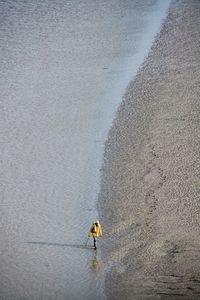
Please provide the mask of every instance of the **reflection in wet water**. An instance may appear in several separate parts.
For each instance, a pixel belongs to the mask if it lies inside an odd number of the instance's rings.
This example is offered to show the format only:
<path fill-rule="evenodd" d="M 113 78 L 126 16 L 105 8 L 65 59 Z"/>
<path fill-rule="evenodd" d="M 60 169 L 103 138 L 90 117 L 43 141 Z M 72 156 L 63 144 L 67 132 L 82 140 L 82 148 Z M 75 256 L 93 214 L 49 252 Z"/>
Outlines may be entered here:
<path fill-rule="evenodd" d="M 103 261 L 102 261 L 99 253 L 98 250 L 93 252 L 95 253 L 94 254 L 91 260 L 91 269 L 94 273 L 98 273 L 103 270 Z"/>

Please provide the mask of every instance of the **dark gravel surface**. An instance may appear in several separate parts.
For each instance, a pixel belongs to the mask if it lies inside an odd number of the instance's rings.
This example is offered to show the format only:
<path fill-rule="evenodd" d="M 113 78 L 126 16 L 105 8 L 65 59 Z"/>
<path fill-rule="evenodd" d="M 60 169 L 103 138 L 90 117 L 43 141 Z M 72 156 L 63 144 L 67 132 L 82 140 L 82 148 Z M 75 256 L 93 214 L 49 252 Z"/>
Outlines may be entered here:
<path fill-rule="evenodd" d="M 129 86 L 110 133 L 106 144 L 99 207 L 104 223 L 104 249 L 103 257 L 108 267 L 105 285 L 108 299 L 200 299 L 200 222 L 199 218 L 200 210 L 199 176 L 200 172 L 199 147 L 199 136 L 200 60 L 200 1 L 189 0 L 172 1 L 168 15 L 160 33 L 157 37 L 147 59 L 141 68 L 135 80 Z"/>

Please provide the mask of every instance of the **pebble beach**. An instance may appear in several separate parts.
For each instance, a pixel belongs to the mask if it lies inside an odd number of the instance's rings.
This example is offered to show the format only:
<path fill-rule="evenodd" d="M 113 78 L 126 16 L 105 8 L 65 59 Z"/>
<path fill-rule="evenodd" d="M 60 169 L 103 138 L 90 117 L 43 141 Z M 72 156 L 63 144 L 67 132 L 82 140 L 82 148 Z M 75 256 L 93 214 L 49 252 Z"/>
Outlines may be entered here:
<path fill-rule="evenodd" d="M 170 6 L 167 17 L 145 61 L 141 67 L 135 79 L 129 84 L 106 142 L 98 207 L 104 226 L 104 232 L 102 254 L 107 265 L 106 272 L 105 288 L 107 299 L 200 299 L 200 270 L 199 266 L 200 256 L 200 209 L 199 176 L 200 172 L 199 147 L 199 112 L 200 62 L 200 2 L 193 0 L 173 0 Z"/>

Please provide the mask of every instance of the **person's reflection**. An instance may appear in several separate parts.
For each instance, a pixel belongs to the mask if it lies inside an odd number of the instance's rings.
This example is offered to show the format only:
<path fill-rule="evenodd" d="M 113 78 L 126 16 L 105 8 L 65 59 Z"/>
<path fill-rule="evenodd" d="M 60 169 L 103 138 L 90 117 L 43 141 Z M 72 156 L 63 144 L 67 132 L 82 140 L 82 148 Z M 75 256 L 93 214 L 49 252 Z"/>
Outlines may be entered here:
<path fill-rule="evenodd" d="M 91 268 L 93 272 L 97 273 L 101 271 L 103 267 L 103 263 L 100 257 L 98 256 L 96 250 L 95 252 L 91 262 Z"/>

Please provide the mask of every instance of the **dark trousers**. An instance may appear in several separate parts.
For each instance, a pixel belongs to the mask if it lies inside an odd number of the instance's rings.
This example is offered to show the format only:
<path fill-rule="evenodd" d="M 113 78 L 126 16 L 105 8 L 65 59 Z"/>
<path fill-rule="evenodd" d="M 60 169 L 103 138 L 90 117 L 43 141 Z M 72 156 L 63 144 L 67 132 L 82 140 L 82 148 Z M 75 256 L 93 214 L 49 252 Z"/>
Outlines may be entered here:
<path fill-rule="evenodd" d="M 93 235 L 94 247 L 96 250 L 96 237 L 94 236 Z"/>

